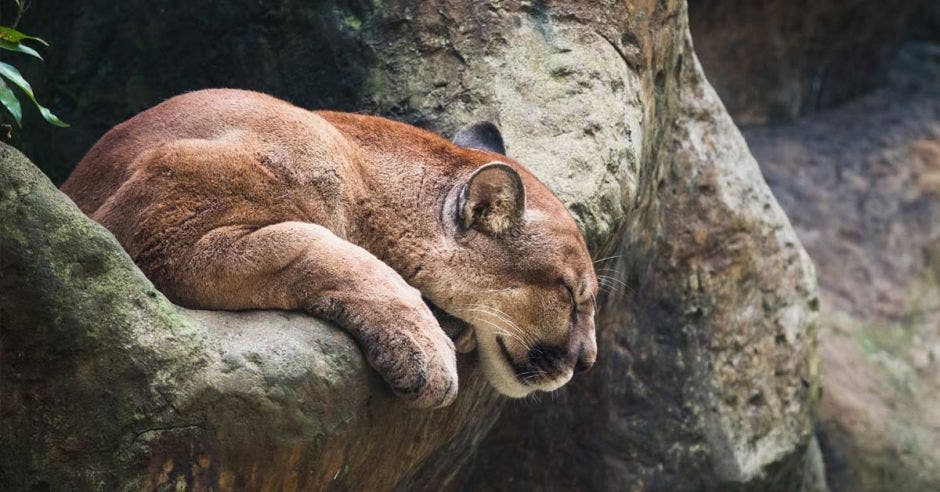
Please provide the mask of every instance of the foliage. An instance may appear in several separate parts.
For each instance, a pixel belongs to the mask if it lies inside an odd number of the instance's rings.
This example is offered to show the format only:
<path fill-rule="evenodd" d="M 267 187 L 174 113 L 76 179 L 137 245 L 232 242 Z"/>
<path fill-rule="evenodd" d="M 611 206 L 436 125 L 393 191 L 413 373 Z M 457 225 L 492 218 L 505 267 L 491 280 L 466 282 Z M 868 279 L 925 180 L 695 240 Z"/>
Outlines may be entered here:
<path fill-rule="evenodd" d="M 11 115 L 18 126 L 22 125 L 22 108 L 19 100 L 10 85 L 11 84 L 21 90 L 37 108 L 44 119 L 52 125 L 63 127 L 69 126 L 61 120 L 47 108 L 38 102 L 32 88 L 15 66 L 5 62 L 0 62 L 0 103 Z M 41 55 L 32 47 L 25 43 L 32 42 L 47 46 L 47 42 L 37 37 L 27 35 L 15 29 L 28 5 L 28 0 L 14 0 L 17 7 L 17 15 L 11 27 L 0 26 L 0 50 L 4 50 L 24 54 L 42 60 Z"/>

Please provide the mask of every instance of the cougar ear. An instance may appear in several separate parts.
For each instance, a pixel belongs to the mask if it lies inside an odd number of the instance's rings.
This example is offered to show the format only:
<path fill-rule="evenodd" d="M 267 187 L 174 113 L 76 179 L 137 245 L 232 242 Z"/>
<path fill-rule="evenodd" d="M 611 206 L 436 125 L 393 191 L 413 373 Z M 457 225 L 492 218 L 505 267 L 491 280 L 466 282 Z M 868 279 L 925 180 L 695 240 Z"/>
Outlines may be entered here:
<path fill-rule="evenodd" d="M 453 137 L 453 142 L 459 146 L 466 148 L 493 152 L 505 155 L 506 153 L 502 136 L 498 128 L 492 123 L 488 121 L 481 121 L 464 127 Z"/>
<path fill-rule="evenodd" d="M 525 207 L 525 189 L 520 175 L 507 164 L 494 162 L 482 166 L 474 172 L 460 191 L 457 205 L 460 224 L 464 230 L 473 228 L 495 236 L 501 235 L 522 223 Z"/>

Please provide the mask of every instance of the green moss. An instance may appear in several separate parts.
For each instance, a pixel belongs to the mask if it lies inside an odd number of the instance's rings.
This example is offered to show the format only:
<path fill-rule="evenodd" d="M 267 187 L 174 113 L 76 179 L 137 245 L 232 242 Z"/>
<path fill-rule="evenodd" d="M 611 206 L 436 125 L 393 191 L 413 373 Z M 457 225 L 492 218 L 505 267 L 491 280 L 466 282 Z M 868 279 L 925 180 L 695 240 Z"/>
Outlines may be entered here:
<path fill-rule="evenodd" d="M 909 348 L 913 338 L 912 331 L 904 325 L 868 325 L 858 330 L 857 336 L 859 344 L 864 352 L 870 356 L 880 353 L 885 353 L 894 356 L 900 356 Z"/>
<path fill-rule="evenodd" d="M 910 363 L 910 353 L 912 348 L 921 341 L 924 336 L 929 337 L 929 332 L 932 321 L 932 311 L 936 309 L 936 300 L 940 288 L 928 274 L 925 277 L 911 286 L 905 298 L 911 299 L 910 305 L 896 323 L 887 322 L 878 322 L 866 324 L 856 331 L 858 342 L 866 355 L 873 356 L 879 354 L 885 354 Z"/>
<path fill-rule="evenodd" d="M 382 111 L 388 110 L 392 104 L 390 97 L 393 92 L 391 88 L 391 82 L 385 72 L 379 69 L 371 69 L 363 81 L 363 92 L 371 95 L 376 106 Z"/>
<path fill-rule="evenodd" d="M 349 15 L 342 18 L 343 25 L 349 29 L 355 31 L 357 31 L 362 27 L 362 20 L 353 15 Z"/>

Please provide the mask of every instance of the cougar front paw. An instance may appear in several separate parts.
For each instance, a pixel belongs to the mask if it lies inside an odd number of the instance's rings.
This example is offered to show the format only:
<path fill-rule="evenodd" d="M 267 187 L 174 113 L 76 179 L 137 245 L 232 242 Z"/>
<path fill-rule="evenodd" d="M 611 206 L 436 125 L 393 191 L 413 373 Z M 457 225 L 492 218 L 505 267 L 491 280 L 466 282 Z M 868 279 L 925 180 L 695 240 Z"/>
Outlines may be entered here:
<path fill-rule="evenodd" d="M 433 321 L 416 327 L 401 329 L 387 329 L 377 335 L 366 351 L 371 364 L 382 376 L 396 395 L 414 406 L 422 408 L 435 408 L 449 405 L 457 395 L 458 387 L 458 379 L 456 367 L 456 358 L 453 343 Z"/>

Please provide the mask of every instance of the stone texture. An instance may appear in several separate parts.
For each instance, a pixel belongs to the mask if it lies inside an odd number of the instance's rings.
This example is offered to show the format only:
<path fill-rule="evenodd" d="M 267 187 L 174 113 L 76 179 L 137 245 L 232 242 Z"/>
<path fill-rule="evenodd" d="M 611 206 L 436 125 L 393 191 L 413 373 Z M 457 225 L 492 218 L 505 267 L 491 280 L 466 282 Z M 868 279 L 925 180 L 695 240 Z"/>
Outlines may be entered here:
<path fill-rule="evenodd" d="M 329 482 L 339 488 L 510 488 L 523 482 L 530 488 L 666 489 L 787 487 L 810 490 L 822 482 L 812 430 L 818 384 L 815 339 L 816 296 L 813 268 L 725 110 L 701 72 L 689 39 L 684 1 L 601 4 L 583 2 L 284 2 L 273 7 L 259 2 L 95 1 L 74 5 L 35 4 L 24 27 L 53 43 L 46 72 L 32 73 L 38 90 L 75 127 L 61 132 L 32 124 L 19 143 L 55 179 L 60 179 L 102 132 L 131 114 L 183 90 L 222 85 L 262 90 L 306 106 L 378 112 L 446 133 L 469 121 L 488 117 L 502 126 L 510 153 L 527 164 L 561 196 L 582 225 L 606 284 L 599 319 L 600 360 L 592 372 L 543 402 L 514 402 L 467 473 L 457 476 L 495 421 L 503 402 L 478 380 L 472 358 L 461 360 L 462 389 L 456 406 L 437 413 L 406 412 L 387 395 L 343 334 L 300 315 L 194 313 L 175 310 L 144 281 L 108 235 L 76 215 L 74 209 L 33 173 L 29 188 L 4 204 L 4 268 L 4 317 L 3 350 L 23 351 L 22 374 L 2 388 L 19 396 L 4 418 L 3 450 L 23 446 L 24 453 L 1 452 L 20 482 L 137 487 L 155 480 L 168 484 L 288 488 Z M 89 271 L 48 270 L 67 251 L 79 265 L 105 265 Z M 43 211 L 51 206 L 71 224 L 63 237 Z M 89 348 L 74 353 L 61 347 L 79 343 Z"/>
<path fill-rule="evenodd" d="M 841 107 L 799 120 L 794 124 L 748 130 L 746 136 L 776 195 L 792 218 L 798 234 L 819 265 L 823 320 L 822 352 L 825 391 L 822 402 L 820 432 L 831 484 L 835 490 L 940 490 L 940 256 L 940 45 L 935 44 L 907 45 L 888 74 L 889 86 Z"/>
<path fill-rule="evenodd" d="M 691 26 L 697 49 L 709 78 L 738 124 L 749 125 L 788 121 L 818 109 L 830 107 L 871 90 L 885 82 L 885 73 L 902 41 L 918 36 L 937 37 L 935 18 L 940 14 L 937 2 L 930 0 L 857 0 L 848 2 L 803 0 L 691 0 L 690 5 Z"/>

